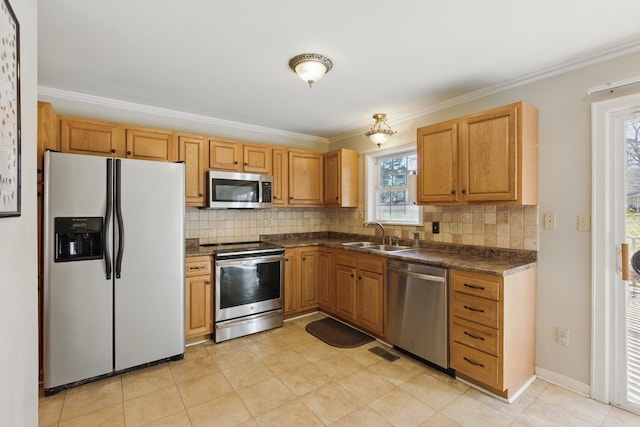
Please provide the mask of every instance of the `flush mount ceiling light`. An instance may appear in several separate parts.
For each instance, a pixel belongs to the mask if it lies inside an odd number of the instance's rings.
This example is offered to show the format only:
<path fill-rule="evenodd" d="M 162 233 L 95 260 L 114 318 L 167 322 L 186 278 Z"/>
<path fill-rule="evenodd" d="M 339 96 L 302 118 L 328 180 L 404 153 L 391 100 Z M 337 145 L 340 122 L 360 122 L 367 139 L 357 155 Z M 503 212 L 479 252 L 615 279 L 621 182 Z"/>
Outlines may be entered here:
<path fill-rule="evenodd" d="M 333 65 L 331 60 L 329 58 L 319 54 L 311 53 L 304 53 L 296 56 L 290 59 L 289 64 L 290 67 L 300 78 L 308 83 L 310 87 L 318 80 L 331 70 Z"/>
<path fill-rule="evenodd" d="M 374 143 L 377 144 L 379 148 L 393 135 L 398 131 L 393 131 L 387 122 L 386 114 L 382 113 L 375 113 L 372 117 L 375 121 L 371 129 L 364 134 Z"/>

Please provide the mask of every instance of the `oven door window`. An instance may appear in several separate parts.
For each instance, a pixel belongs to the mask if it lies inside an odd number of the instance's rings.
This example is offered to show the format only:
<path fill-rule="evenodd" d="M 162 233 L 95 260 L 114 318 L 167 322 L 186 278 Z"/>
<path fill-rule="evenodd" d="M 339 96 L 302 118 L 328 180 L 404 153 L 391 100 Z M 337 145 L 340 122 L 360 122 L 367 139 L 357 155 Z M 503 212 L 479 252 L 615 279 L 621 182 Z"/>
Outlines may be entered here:
<path fill-rule="evenodd" d="M 246 305 L 258 302 L 280 298 L 280 261 L 252 263 L 246 262 L 220 267 L 220 309 L 228 308 Z"/>
<path fill-rule="evenodd" d="M 259 181 L 232 180 L 224 179 L 217 179 L 213 178 L 211 184 L 213 188 L 211 197 L 213 202 L 259 202 Z"/>

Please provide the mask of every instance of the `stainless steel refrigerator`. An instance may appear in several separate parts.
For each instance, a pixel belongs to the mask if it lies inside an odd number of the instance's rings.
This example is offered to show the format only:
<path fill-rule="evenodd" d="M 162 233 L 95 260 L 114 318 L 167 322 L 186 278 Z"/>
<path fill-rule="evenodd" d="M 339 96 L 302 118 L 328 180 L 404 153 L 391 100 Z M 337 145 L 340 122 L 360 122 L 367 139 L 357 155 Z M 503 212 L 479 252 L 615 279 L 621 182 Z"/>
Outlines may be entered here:
<path fill-rule="evenodd" d="M 96 378 L 166 359 L 181 358 L 184 353 L 184 164 L 45 152 L 44 237 L 44 387 L 47 394 Z"/>

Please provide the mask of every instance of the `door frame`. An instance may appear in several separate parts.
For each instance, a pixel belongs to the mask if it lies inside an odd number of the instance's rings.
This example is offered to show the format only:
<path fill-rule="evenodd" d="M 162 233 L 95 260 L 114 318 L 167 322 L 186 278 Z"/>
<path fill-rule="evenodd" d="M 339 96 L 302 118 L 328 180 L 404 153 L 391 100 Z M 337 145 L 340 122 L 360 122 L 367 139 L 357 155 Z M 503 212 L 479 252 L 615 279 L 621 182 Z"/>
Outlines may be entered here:
<path fill-rule="evenodd" d="M 616 235 L 622 225 L 616 222 L 616 206 L 623 202 L 620 198 L 624 195 L 615 189 L 621 184 L 616 172 L 625 167 L 620 155 L 616 155 L 616 131 L 615 126 L 620 116 L 628 112 L 630 104 L 640 105 L 640 93 L 592 103 L 592 248 L 591 253 L 592 275 L 592 293 L 591 396 L 600 402 L 619 404 L 620 396 L 616 396 L 615 384 L 623 373 L 615 369 L 619 364 L 614 362 L 620 359 L 620 349 L 614 344 L 623 338 L 616 335 L 619 330 L 613 305 L 617 298 L 615 286 L 620 279 L 619 275 L 620 257 L 618 252 L 621 244 Z"/>

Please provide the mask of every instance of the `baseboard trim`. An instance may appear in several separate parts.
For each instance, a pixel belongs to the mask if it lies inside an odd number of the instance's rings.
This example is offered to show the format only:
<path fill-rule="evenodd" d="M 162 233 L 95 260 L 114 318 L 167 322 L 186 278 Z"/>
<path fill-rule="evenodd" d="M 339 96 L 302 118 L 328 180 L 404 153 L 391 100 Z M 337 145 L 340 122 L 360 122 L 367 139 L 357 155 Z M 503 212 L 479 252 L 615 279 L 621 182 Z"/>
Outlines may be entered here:
<path fill-rule="evenodd" d="M 591 397 L 591 387 L 589 384 L 583 383 L 574 379 L 537 366 L 535 368 L 535 374 L 541 379 L 558 386 L 587 397 Z"/>

